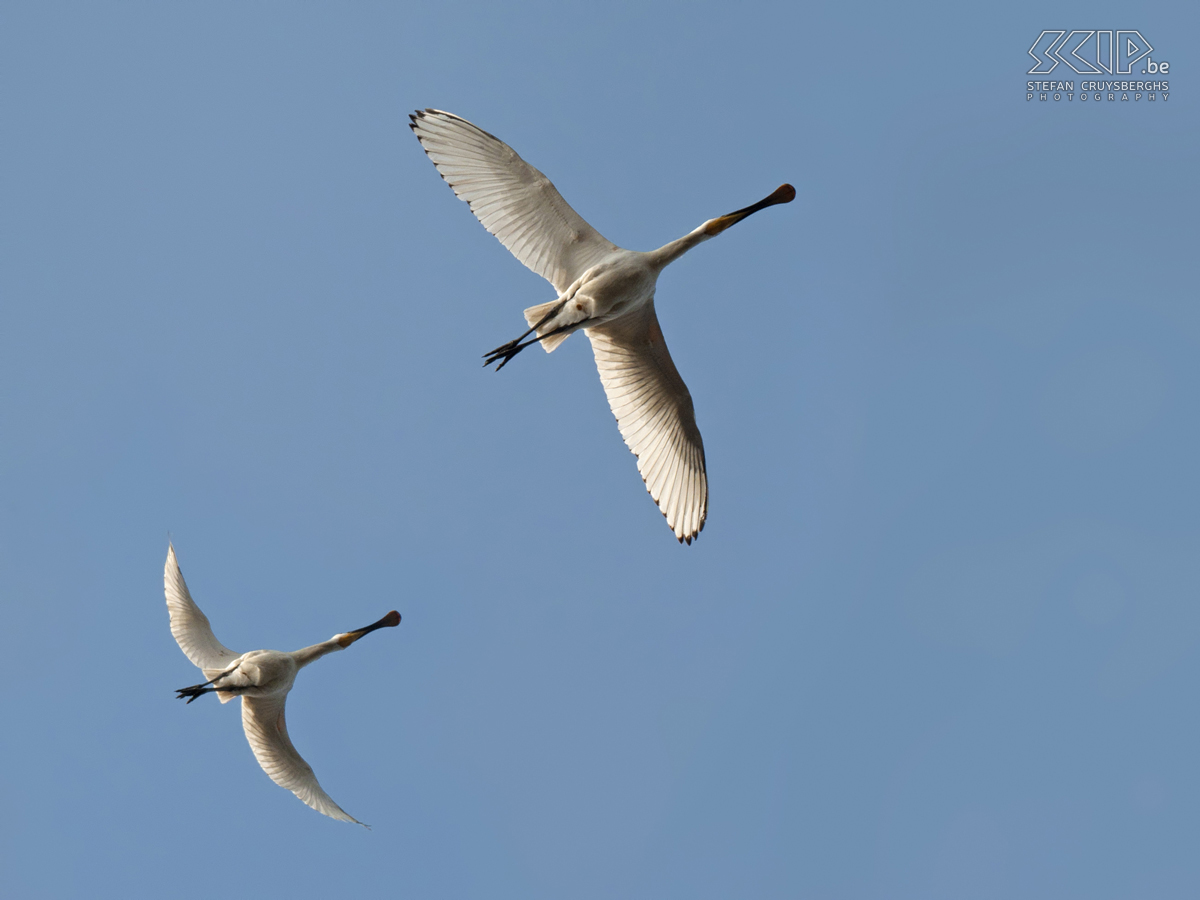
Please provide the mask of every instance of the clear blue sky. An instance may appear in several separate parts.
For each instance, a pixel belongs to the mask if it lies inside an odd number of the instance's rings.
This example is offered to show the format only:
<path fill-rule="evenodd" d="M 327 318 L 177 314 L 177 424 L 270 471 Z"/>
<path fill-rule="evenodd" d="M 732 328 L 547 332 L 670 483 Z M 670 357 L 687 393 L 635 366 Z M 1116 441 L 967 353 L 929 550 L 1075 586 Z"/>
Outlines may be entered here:
<path fill-rule="evenodd" d="M 0 620 L 6 639 L 0 707 L 0 879 L 5 897 L 393 896 L 419 898 L 1183 898 L 1200 894 L 1200 520 L 1200 353 L 1196 4 L 1040 3 L 997 4 L 561 4 L 14 4 L 0 11 Z M 405 125 L 410 110 L 447 108 L 503 138 L 548 175 L 583 216 L 619 245 L 648 250 L 791 181 L 798 201 L 760 214 L 672 266 L 660 280 L 657 309 L 705 437 L 712 497 L 707 529 L 693 547 L 678 546 L 645 492 L 609 412 L 584 338 L 485 372 L 480 354 L 519 333 L 522 309 L 554 295 L 486 233 L 440 179 Z M 325 820 L 268 780 L 252 759 L 234 707 L 175 702 L 171 690 L 199 679 L 170 636 L 161 585 L 169 532 L 194 595 L 230 647 L 294 649 L 401 609 L 404 623 L 304 672 L 288 704 L 292 737 L 333 797 L 372 832 Z M 1138 29 L 1172 67 L 1169 102 L 1026 102 L 1027 49 L 1044 29 Z"/>

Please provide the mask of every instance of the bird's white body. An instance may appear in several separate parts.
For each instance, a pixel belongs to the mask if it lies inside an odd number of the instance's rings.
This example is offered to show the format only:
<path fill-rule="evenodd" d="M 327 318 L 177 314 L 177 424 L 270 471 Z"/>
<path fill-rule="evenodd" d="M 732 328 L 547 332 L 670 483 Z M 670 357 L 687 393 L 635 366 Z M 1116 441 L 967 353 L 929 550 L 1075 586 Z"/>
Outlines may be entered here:
<path fill-rule="evenodd" d="M 553 301 L 526 309 L 525 315 L 530 327 L 537 325 L 539 333 L 559 331 L 555 336 L 540 341 L 547 352 L 551 352 L 575 330 L 599 328 L 652 303 L 658 277 L 662 270 L 653 254 L 617 248 L 587 270 Z M 543 314 L 561 303 L 565 304 L 554 316 L 539 324 Z"/>
<path fill-rule="evenodd" d="M 583 328 L 592 344 L 600 377 L 623 438 L 638 459 L 638 468 L 648 489 L 678 539 L 690 543 L 705 525 L 708 494 L 703 443 L 695 421 L 692 399 L 669 354 L 654 309 L 655 284 L 663 269 L 690 249 L 764 207 L 792 201 L 796 192 L 787 184 L 756 205 L 706 222 L 685 236 L 651 252 L 629 251 L 605 239 L 569 206 L 546 177 L 497 138 L 452 113 L 429 109 L 411 115 L 411 126 L 437 170 L 483 224 L 524 264 L 547 279 L 556 288 L 557 299 L 524 310 L 527 323 L 549 353 L 571 334 Z M 523 336 L 486 356 L 500 368 L 529 343 L 521 344 Z"/>
<path fill-rule="evenodd" d="M 219 681 L 223 688 L 236 690 L 222 690 L 217 692 L 226 695 L 225 701 L 236 696 L 261 698 L 286 696 L 294 684 L 300 665 L 293 653 L 273 650 L 255 650 L 239 656 L 228 670 L 229 674 Z"/>
<path fill-rule="evenodd" d="M 399 624 L 400 616 L 394 611 L 368 628 L 336 635 L 329 640 L 295 651 L 257 650 L 238 655 L 217 641 L 206 616 L 192 600 L 171 545 L 164 569 L 164 585 L 172 632 L 184 654 L 203 671 L 208 682 L 178 691 L 180 698 L 187 697 L 189 703 L 204 693 L 215 692 L 222 705 L 239 696 L 242 700 L 242 716 L 245 735 L 261 767 L 277 784 L 292 791 L 306 804 L 331 818 L 362 824 L 341 809 L 320 786 L 313 771 L 292 745 L 286 726 L 285 702 L 300 669 L 331 653 L 342 650 L 372 630 Z"/>

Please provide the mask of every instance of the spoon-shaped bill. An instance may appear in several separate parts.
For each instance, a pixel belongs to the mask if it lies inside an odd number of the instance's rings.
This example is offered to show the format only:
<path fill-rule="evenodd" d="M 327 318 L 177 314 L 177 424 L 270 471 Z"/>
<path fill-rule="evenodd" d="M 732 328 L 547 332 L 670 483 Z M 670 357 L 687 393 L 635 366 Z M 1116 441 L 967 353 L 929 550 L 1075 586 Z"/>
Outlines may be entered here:
<path fill-rule="evenodd" d="M 789 184 L 783 184 L 767 197 L 752 205 L 712 220 L 705 227 L 706 233 L 713 237 L 750 215 L 770 206 L 792 202 L 795 198 L 796 194 L 794 187 Z"/>
<path fill-rule="evenodd" d="M 394 627 L 400 624 L 401 616 L 397 611 L 393 610 L 376 622 L 365 627 L 337 636 L 336 640 L 343 648 L 348 646 L 365 635 L 385 627 Z"/>

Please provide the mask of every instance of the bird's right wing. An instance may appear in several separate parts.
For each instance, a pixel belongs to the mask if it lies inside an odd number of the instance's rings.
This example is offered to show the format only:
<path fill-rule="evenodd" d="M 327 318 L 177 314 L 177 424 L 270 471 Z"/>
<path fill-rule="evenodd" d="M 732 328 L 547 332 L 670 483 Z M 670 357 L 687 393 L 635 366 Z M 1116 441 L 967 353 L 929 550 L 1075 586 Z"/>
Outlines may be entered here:
<path fill-rule="evenodd" d="M 299 754 L 290 740 L 285 721 L 285 697 L 260 697 L 242 696 L 242 715 L 245 734 L 260 766 L 276 784 L 291 791 L 306 804 L 321 813 L 338 820 L 362 824 L 344 811 L 326 794 L 319 784 L 312 769 Z"/>
<path fill-rule="evenodd" d="M 411 114 L 411 127 L 431 161 L 459 198 L 465 201 L 482 224 L 523 264 L 552 283 L 561 296 L 578 277 L 618 247 L 603 237 L 569 206 L 546 176 L 526 162 L 508 145 L 462 118 L 443 111 L 428 109 Z"/>
<path fill-rule="evenodd" d="M 165 565 L 164 576 L 165 595 L 170 617 L 171 631 L 181 649 L 194 664 L 203 670 L 206 678 L 212 678 L 232 664 L 240 655 L 222 645 L 215 637 L 208 619 L 191 598 L 177 561 L 173 546 L 169 545 L 169 550 Z"/>
<path fill-rule="evenodd" d="M 611 322 L 587 330 L 605 392 L 625 442 L 638 459 L 638 469 L 650 493 L 680 542 L 691 542 L 703 528 L 707 513 L 707 484 L 703 443 L 696 423 L 692 399 L 668 352 L 652 301 Z"/>

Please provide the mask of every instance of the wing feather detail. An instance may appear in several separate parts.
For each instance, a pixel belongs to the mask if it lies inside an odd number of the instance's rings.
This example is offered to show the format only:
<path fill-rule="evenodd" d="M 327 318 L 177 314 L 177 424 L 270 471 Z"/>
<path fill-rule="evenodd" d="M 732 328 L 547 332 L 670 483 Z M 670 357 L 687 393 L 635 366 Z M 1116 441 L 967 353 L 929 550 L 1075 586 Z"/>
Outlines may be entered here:
<path fill-rule="evenodd" d="M 466 120 L 446 112 L 428 109 L 411 114 L 411 127 L 431 161 L 459 198 L 467 202 L 479 221 L 523 264 L 552 283 L 560 295 L 580 276 L 608 254 L 620 249 L 603 237 L 569 206 L 546 176 L 523 160 L 511 147 Z"/>
<path fill-rule="evenodd" d="M 602 384 L 624 440 L 638 459 L 638 467 L 649 492 L 678 539 L 690 543 L 703 528 L 707 514 L 707 482 L 702 438 L 695 421 L 693 401 L 670 356 L 651 301 L 640 308 L 607 324 L 585 330 L 591 341 Z"/>
<path fill-rule="evenodd" d="M 181 649 L 191 662 L 203 670 L 206 678 L 212 678 L 232 664 L 240 655 L 221 644 L 214 635 L 209 620 L 192 599 L 179 567 L 173 546 L 169 546 L 164 572 L 164 586 L 172 633 Z"/>
<path fill-rule="evenodd" d="M 293 792 L 301 801 L 322 814 L 341 821 L 363 824 L 342 810 L 321 787 L 312 769 L 294 747 L 287 732 L 285 716 L 286 697 L 260 697 L 242 696 L 242 716 L 245 735 L 256 758 L 265 773 L 278 785 Z"/>

